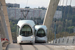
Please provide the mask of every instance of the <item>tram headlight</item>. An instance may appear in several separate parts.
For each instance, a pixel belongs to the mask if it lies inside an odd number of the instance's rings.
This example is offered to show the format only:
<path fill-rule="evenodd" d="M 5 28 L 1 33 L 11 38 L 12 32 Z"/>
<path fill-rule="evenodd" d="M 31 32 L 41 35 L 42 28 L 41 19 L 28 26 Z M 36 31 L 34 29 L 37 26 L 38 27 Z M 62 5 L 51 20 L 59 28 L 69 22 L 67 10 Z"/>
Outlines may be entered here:
<path fill-rule="evenodd" d="M 33 38 L 33 37 L 34 36 L 30 37 Z"/>

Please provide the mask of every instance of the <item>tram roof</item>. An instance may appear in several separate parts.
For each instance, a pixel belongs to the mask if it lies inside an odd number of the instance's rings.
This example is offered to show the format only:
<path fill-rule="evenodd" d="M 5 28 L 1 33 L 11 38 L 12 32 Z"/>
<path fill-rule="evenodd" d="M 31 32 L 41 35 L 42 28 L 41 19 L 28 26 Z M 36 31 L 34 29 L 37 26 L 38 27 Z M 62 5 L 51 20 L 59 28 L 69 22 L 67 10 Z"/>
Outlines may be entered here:
<path fill-rule="evenodd" d="M 41 28 L 44 28 L 42 29 L 47 30 L 47 27 L 44 25 L 35 25 L 35 29 L 37 30 Z"/>
<path fill-rule="evenodd" d="M 31 26 L 32 28 L 35 24 L 33 20 L 19 20 L 17 24 L 20 28 L 21 27 L 25 24 L 27 24 Z"/>

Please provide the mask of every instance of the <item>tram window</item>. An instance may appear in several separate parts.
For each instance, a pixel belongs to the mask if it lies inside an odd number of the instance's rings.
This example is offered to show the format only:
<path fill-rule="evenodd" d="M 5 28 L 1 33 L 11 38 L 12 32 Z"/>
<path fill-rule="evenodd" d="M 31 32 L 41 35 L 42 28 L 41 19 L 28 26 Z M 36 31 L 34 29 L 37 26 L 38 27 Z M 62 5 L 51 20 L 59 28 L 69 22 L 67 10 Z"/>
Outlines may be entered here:
<path fill-rule="evenodd" d="M 37 32 L 37 36 L 42 37 L 46 36 L 45 31 L 43 29 L 39 29 Z"/>
<path fill-rule="evenodd" d="M 24 25 L 21 30 L 20 35 L 25 36 L 31 36 L 32 34 L 32 30 L 30 26 L 28 25 Z"/>
<path fill-rule="evenodd" d="M 19 36 L 19 28 L 21 27 L 17 26 L 17 36 Z"/>

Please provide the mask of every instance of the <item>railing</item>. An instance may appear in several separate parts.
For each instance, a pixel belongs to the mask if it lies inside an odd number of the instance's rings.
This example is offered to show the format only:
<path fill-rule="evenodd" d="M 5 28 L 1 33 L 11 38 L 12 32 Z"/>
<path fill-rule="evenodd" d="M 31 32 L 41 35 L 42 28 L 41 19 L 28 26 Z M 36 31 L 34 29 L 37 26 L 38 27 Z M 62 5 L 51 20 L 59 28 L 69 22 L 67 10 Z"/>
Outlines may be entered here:
<path fill-rule="evenodd" d="M 51 44 L 66 44 L 75 45 L 75 36 L 68 36 L 70 37 L 65 37 L 56 39 L 52 41 L 51 40 Z"/>

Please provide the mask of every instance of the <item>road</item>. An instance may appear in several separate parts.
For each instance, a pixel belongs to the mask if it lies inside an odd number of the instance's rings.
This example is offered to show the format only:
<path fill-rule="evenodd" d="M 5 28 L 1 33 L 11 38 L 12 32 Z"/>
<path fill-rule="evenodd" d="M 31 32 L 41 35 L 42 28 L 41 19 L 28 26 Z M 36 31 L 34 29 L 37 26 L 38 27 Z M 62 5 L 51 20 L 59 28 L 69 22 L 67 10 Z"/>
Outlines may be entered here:
<path fill-rule="evenodd" d="M 75 50 L 75 46 L 73 45 L 57 45 L 45 44 L 33 44 L 35 45 L 27 44 L 20 44 L 22 45 L 16 44 L 9 44 L 8 49 L 6 50 Z"/>

